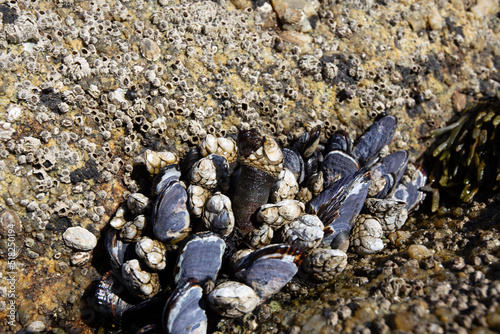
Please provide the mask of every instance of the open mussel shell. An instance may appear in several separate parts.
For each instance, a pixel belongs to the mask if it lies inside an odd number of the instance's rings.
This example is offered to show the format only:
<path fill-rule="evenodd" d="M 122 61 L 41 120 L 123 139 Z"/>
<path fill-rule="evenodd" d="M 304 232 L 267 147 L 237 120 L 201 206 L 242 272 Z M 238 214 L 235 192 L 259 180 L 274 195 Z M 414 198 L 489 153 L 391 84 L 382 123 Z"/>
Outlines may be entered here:
<path fill-rule="evenodd" d="M 124 285 L 115 277 L 111 271 L 108 271 L 101 279 L 96 288 L 95 299 L 96 303 L 95 304 L 98 311 L 106 317 L 119 323 L 122 321 L 124 312 L 125 312 L 132 307 L 134 299 L 128 292 Z"/>
<path fill-rule="evenodd" d="M 397 119 L 393 116 L 389 115 L 379 119 L 367 130 L 361 135 L 352 151 L 354 157 L 363 165 L 369 165 L 370 160 L 378 155 L 381 149 L 392 141 L 395 131 L 397 123 Z"/>
<path fill-rule="evenodd" d="M 241 261 L 236 269 L 236 277 L 241 281 L 253 288 L 259 297 L 263 300 L 265 300 L 277 292 L 290 281 L 297 272 L 298 268 L 302 262 L 304 254 L 302 250 L 297 246 L 282 244 L 275 244 L 256 250 Z"/>
<path fill-rule="evenodd" d="M 197 279 L 202 285 L 209 280 L 215 281 L 222 264 L 222 259 L 225 249 L 225 243 L 223 239 L 215 233 L 209 232 L 202 232 L 193 235 L 187 240 L 182 250 L 179 254 L 175 271 L 175 284 L 180 285 L 192 278 Z"/>
<path fill-rule="evenodd" d="M 168 182 L 157 197 L 153 206 L 152 215 L 153 235 L 159 240 L 165 243 L 175 244 L 186 237 L 190 231 L 190 216 L 187 207 L 187 193 L 178 180 L 173 180 Z"/>
<path fill-rule="evenodd" d="M 168 300 L 163 312 L 162 323 L 165 332 L 172 334 L 205 334 L 207 331 L 207 318 L 204 307 L 203 296 L 203 290 L 199 283 L 196 279 L 191 279 L 181 284 L 179 284 Z"/>

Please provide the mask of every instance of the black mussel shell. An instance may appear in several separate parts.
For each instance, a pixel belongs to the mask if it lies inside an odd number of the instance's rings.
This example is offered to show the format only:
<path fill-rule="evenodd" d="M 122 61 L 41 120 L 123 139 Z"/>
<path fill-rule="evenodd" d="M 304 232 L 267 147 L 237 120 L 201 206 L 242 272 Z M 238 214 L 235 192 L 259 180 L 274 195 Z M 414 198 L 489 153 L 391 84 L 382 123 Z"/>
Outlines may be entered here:
<path fill-rule="evenodd" d="M 363 166 L 368 165 L 373 158 L 377 156 L 381 149 L 392 141 L 395 131 L 397 123 L 397 119 L 393 116 L 389 115 L 383 117 L 378 120 L 366 131 L 361 135 L 353 149 L 353 154 Z"/>
<path fill-rule="evenodd" d="M 398 183 L 394 192 L 391 197 L 392 198 L 397 200 L 406 202 L 407 204 L 406 208 L 409 213 L 416 208 L 424 199 L 425 195 L 420 189 L 425 186 L 425 184 L 427 181 L 427 173 L 422 166 L 418 166 L 417 171 L 418 175 L 416 179 L 412 182 L 404 184 L 402 183 Z"/>
<path fill-rule="evenodd" d="M 290 170 L 294 175 L 296 179 L 299 184 L 304 180 L 305 174 L 304 166 L 304 162 L 301 155 L 289 149 L 285 148 L 282 149 L 283 157 L 284 168 Z"/>
<path fill-rule="evenodd" d="M 180 334 L 207 333 L 207 318 L 204 307 L 203 296 L 203 290 L 199 283 L 196 279 L 192 279 L 177 286 L 168 300 L 163 312 L 162 323 L 165 332 L 172 334 Z"/>
<path fill-rule="evenodd" d="M 384 198 L 391 194 L 400 180 L 404 173 L 406 169 L 408 162 L 409 157 L 407 151 L 401 150 L 390 154 L 384 157 L 378 162 L 373 166 L 370 169 L 373 178 L 378 177 L 383 177 L 386 181 L 385 187 L 377 194 L 373 197 L 378 198 Z"/>
<path fill-rule="evenodd" d="M 242 260 L 236 269 L 236 277 L 253 288 L 259 297 L 264 300 L 276 293 L 294 277 L 303 259 L 303 251 L 297 246 L 281 244 L 277 244 L 262 248 L 250 254 Z"/>
<path fill-rule="evenodd" d="M 111 271 L 108 271 L 101 279 L 97 286 L 95 295 L 96 307 L 99 312 L 109 319 L 110 319 L 119 323 L 122 321 L 124 313 L 133 306 L 134 298 L 129 293 L 125 286 L 115 277 Z"/>
<path fill-rule="evenodd" d="M 352 140 L 348 134 L 347 132 L 340 130 L 336 132 L 335 132 L 330 139 L 326 150 L 328 153 L 334 150 L 339 150 L 347 153 L 350 154 L 352 149 Z"/>
<path fill-rule="evenodd" d="M 186 241 L 182 250 L 179 254 L 176 267 L 174 274 L 176 284 L 180 285 L 192 278 L 196 278 L 202 285 L 209 280 L 215 281 L 220 270 L 225 249 L 225 241 L 218 235 L 211 232 L 200 232 L 189 237 Z"/>
<path fill-rule="evenodd" d="M 321 126 L 317 125 L 309 131 L 304 133 L 293 146 L 293 149 L 301 154 L 306 159 L 310 157 L 316 150 L 318 146 L 321 133 Z"/>
<path fill-rule="evenodd" d="M 117 272 L 121 272 L 121 267 L 123 263 L 131 259 L 137 258 L 137 255 L 135 253 L 135 243 L 126 242 L 118 238 L 119 231 L 111 227 L 107 232 L 105 238 L 105 247 L 110 259 L 112 266 L 113 270 Z"/>
<path fill-rule="evenodd" d="M 181 175 L 179 170 L 179 166 L 176 164 L 171 164 L 163 167 L 153 180 L 152 186 L 152 190 L 151 194 L 153 199 L 154 199 L 167 187 L 174 182 L 178 181 Z"/>
<path fill-rule="evenodd" d="M 140 303 L 135 305 L 124 312 L 122 319 L 122 327 L 129 333 L 139 334 L 137 333 L 145 334 L 160 333 L 162 332 L 161 327 L 155 324 L 161 324 L 162 312 L 167 300 L 164 296 L 157 295 L 147 300 L 145 300 Z"/>
<path fill-rule="evenodd" d="M 324 189 L 328 188 L 331 185 L 342 178 L 352 175 L 359 170 L 359 166 L 357 160 L 353 157 L 345 152 L 339 150 L 335 150 L 330 152 L 325 156 L 324 161 L 322 165 L 322 169 L 324 180 Z"/>
<path fill-rule="evenodd" d="M 346 177 L 335 183 L 321 193 L 308 204 L 308 213 L 317 214 L 325 226 L 325 235 L 322 242 L 328 244 L 340 233 L 344 231 L 350 232 L 356 218 L 363 206 L 368 193 L 370 173 L 364 170 L 360 170 L 351 176 Z"/>
<path fill-rule="evenodd" d="M 171 181 L 162 191 L 158 196 L 155 201 L 152 212 L 152 219 L 153 233 L 155 238 L 165 243 L 171 243 L 175 244 L 186 237 L 190 231 L 190 216 L 187 207 L 187 195 L 186 191 L 178 181 Z"/>
<path fill-rule="evenodd" d="M 193 165 L 199 160 L 203 157 L 198 147 L 195 147 L 190 149 L 186 155 L 185 155 L 180 164 L 180 169 L 183 176 L 187 176 Z"/>

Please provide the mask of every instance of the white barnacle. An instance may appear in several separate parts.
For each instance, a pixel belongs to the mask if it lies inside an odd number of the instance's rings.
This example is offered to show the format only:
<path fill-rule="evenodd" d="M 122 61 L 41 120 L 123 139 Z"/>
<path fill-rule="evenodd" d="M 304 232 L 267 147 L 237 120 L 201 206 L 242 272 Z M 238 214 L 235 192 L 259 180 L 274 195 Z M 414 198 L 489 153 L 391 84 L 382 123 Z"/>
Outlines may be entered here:
<path fill-rule="evenodd" d="M 68 68 L 68 73 L 71 79 L 75 81 L 81 80 L 85 77 L 89 76 L 91 74 L 91 70 L 89 65 L 86 59 L 82 57 L 76 57 L 69 63 Z"/>

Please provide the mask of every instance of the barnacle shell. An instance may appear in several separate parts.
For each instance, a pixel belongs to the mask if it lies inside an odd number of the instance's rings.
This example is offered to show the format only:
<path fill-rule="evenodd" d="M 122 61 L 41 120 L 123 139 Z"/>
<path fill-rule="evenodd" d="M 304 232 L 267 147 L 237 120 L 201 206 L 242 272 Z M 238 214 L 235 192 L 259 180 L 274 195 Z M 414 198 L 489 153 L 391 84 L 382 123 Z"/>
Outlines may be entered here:
<path fill-rule="evenodd" d="M 223 316 L 232 318 L 241 316 L 248 313 L 252 312 L 259 303 L 260 299 L 252 288 L 242 283 L 233 281 L 227 281 L 220 284 L 208 295 L 208 301 L 213 309 Z"/>
<path fill-rule="evenodd" d="M 228 235 L 232 232 L 235 223 L 230 200 L 227 196 L 218 192 L 209 199 L 208 200 L 205 205 L 205 209 L 203 213 L 203 220 L 205 227 L 216 233 L 220 234 L 224 237 Z"/>
<path fill-rule="evenodd" d="M 324 226 L 320 219 L 315 215 L 306 214 L 301 216 L 296 220 L 284 226 L 282 230 L 282 237 L 287 243 L 301 246 L 307 249 L 314 248 L 318 246 L 323 238 L 324 232 L 323 233 Z"/>
<path fill-rule="evenodd" d="M 275 230 L 281 227 L 285 224 L 291 221 L 296 219 L 305 212 L 305 207 L 303 203 L 298 200 L 284 200 L 277 203 L 271 204 L 266 204 L 261 207 L 258 212 L 257 217 L 258 221 L 262 222 L 271 226 Z"/>
<path fill-rule="evenodd" d="M 380 218 L 380 222 L 384 233 L 386 235 L 399 229 L 403 226 L 406 221 L 408 217 L 408 213 L 406 209 L 407 203 L 391 199 L 385 199 L 367 198 L 365 205 L 365 211 L 378 218 Z"/>
<path fill-rule="evenodd" d="M 136 241 L 141 235 L 142 231 L 144 228 L 146 224 L 146 218 L 144 215 L 140 215 L 135 217 L 134 220 L 127 222 L 121 229 L 119 233 L 120 237 L 125 241 L 130 242 Z"/>
<path fill-rule="evenodd" d="M 384 245 L 381 239 L 383 231 L 379 219 L 370 215 L 362 214 L 357 218 L 350 236 L 350 243 L 353 250 L 358 254 L 362 255 L 375 253 L 383 249 Z"/>
<path fill-rule="evenodd" d="M 284 169 L 280 174 L 279 179 L 272 188 L 271 193 L 270 200 L 275 203 L 287 199 L 293 199 L 298 191 L 299 187 L 294 175 L 290 170 Z"/>
<path fill-rule="evenodd" d="M 270 244 L 274 234 L 272 229 L 269 225 L 265 224 L 264 223 L 261 227 L 253 230 L 248 234 L 249 245 L 254 248 L 260 248 L 262 247 Z"/>
<path fill-rule="evenodd" d="M 210 191 L 200 186 L 191 184 L 187 189 L 188 203 L 188 207 L 190 211 L 196 218 L 200 218 L 203 213 L 203 209 L 207 200 L 211 195 Z"/>
<path fill-rule="evenodd" d="M 225 157 L 229 163 L 235 161 L 237 156 L 237 149 L 236 142 L 232 138 L 216 137 L 210 134 L 208 134 L 202 143 L 201 148 L 201 152 L 202 156 L 206 156 L 210 154 L 216 154 Z"/>
<path fill-rule="evenodd" d="M 316 248 L 307 255 L 303 263 L 303 268 L 315 278 L 320 281 L 328 281 L 333 279 L 336 275 L 344 270 L 347 264 L 347 254 L 340 250 L 336 249 L 332 249 Z"/>
<path fill-rule="evenodd" d="M 146 210 L 150 208 L 152 204 L 150 199 L 144 195 L 140 193 L 134 193 L 130 195 L 129 195 L 127 199 L 127 205 L 132 214 L 137 215 L 144 214 Z"/>
<path fill-rule="evenodd" d="M 137 241 L 135 248 L 137 254 L 144 262 L 150 268 L 156 271 L 159 270 L 163 270 L 166 266 L 166 254 L 167 250 L 164 244 L 163 244 L 157 240 L 154 240 L 147 237 L 143 237 Z"/>
<path fill-rule="evenodd" d="M 159 173 L 162 168 L 168 165 L 174 164 L 178 164 L 178 158 L 176 154 L 168 151 L 160 152 L 156 152 L 148 149 L 145 153 L 146 167 L 150 175 L 155 175 Z"/>
<path fill-rule="evenodd" d="M 159 292 L 160 288 L 159 276 L 155 273 L 150 273 L 142 269 L 140 265 L 138 260 L 134 259 L 128 261 L 123 264 L 122 269 L 122 275 L 127 287 L 132 294 L 139 298 L 144 299 L 150 298 Z"/>
<path fill-rule="evenodd" d="M 229 172 L 229 166 L 226 159 L 223 157 L 215 154 L 211 154 L 206 157 L 199 160 L 193 165 L 190 171 L 189 176 L 191 183 L 201 186 L 208 189 L 213 189 L 217 187 L 221 188 L 223 190 L 227 190 L 228 186 Z"/>

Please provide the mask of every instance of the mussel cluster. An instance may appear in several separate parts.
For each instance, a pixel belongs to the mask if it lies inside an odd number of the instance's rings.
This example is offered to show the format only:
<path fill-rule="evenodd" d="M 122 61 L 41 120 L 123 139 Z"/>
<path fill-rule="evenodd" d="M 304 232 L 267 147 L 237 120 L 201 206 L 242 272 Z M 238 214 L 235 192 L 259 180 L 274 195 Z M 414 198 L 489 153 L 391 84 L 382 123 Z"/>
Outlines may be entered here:
<path fill-rule="evenodd" d="M 253 129 L 240 132 L 237 139 L 207 136 L 201 147 L 191 149 L 181 161 L 174 153 L 146 151 L 145 164 L 153 179 L 150 199 L 141 193 L 131 194 L 126 203 L 119 208 L 111 222 L 105 243 L 113 267 L 97 285 L 96 300 L 97 309 L 130 332 L 143 333 L 203 333 L 207 331 L 207 312 L 216 312 L 225 317 L 238 317 L 249 313 L 276 293 L 299 272 L 315 281 L 331 281 L 347 264 L 347 250 L 362 254 L 375 253 L 384 247 L 383 237 L 401 227 L 407 219 L 408 214 L 423 198 L 419 188 L 425 184 L 426 177 L 421 168 L 409 163 L 407 151 L 399 151 L 382 156 L 380 152 L 392 141 L 397 123 L 394 116 L 385 116 L 376 121 L 354 144 L 347 133 L 338 130 L 325 145 L 320 144 L 320 126 L 305 133 L 289 148 L 283 148 L 272 138 Z M 154 318 L 154 310 L 163 310 L 161 316 Z"/>
<path fill-rule="evenodd" d="M 500 104 L 498 100 L 493 102 L 483 102 L 465 110 L 459 120 L 445 128 L 438 130 L 438 133 L 447 133 L 447 137 L 433 152 L 433 156 L 438 159 L 431 174 L 431 181 L 441 189 L 441 193 L 452 194 L 451 198 L 455 198 L 454 194 L 458 193 L 461 200 L 466 203 L 470 203 L 481 189 L 488 190 L 498 190 L 500 185 L 500 126 Z M 433 212 L 439 208 L 439 198 L 433 198 Z"/>

